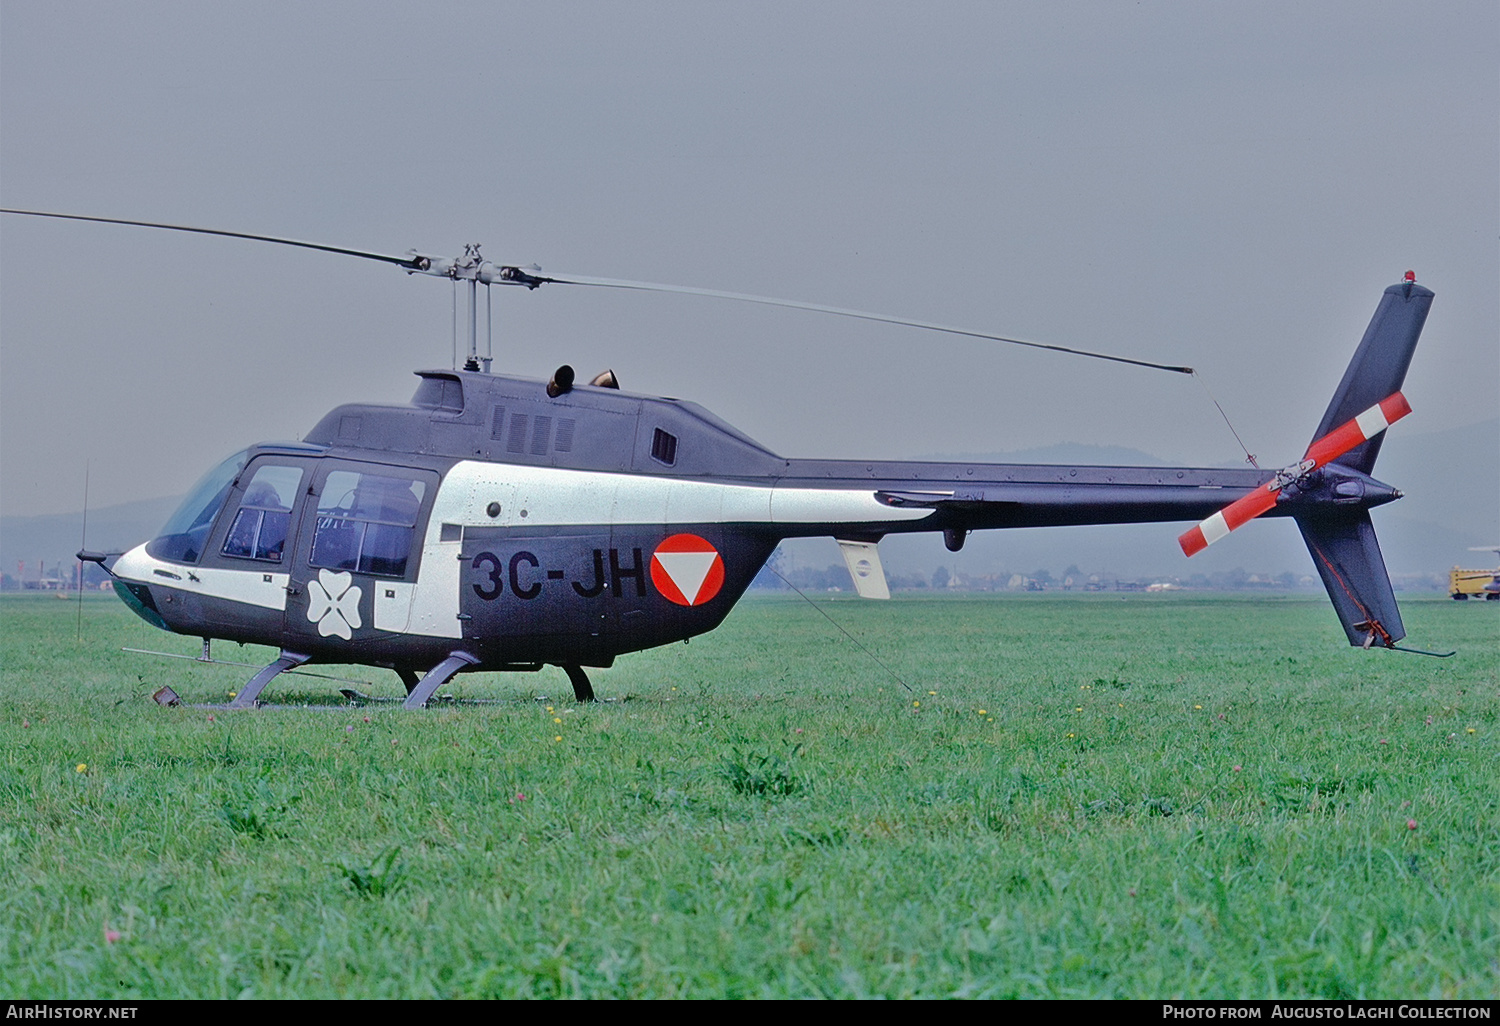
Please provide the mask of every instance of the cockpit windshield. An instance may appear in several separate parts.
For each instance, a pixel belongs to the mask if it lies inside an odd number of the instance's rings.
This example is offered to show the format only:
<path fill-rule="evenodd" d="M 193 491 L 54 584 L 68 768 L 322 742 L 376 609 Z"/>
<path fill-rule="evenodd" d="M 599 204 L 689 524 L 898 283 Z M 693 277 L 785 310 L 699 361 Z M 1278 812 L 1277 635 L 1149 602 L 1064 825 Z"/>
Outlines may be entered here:
<path fill-rule="evenodd" d="M 233 483 L 247 462 L 247 450 L 231 456 L 204 476 L 192 490 L 182 504 L 166 523 L 157 537 L 147 545 L 147 552 L 157 558 L 179 562 L 193 563 L 198 561 L 214 521 L 224 504 Z"/>

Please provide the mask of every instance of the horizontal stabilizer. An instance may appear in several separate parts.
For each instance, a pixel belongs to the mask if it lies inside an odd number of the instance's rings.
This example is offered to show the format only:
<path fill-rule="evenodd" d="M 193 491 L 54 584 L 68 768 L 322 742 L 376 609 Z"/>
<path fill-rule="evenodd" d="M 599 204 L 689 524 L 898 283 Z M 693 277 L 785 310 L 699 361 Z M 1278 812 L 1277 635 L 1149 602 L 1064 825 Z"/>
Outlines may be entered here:
<path fill-rule="evenodd" d="M 890 593 L 876 543 L 842 539 L 837 540 L 857 594 L 862 598 L 879 599 L 890 599 Z"/>
<path fill-rule="evenodd" d="M 1351 645 L 1362 647 L 1392 647 L 1404 637 L 1404 629 L 1393 591 L 1369 514 L 1366 510 L 1342 510 L 1317 516 L 1297 517 L 1298 525 Z"/>

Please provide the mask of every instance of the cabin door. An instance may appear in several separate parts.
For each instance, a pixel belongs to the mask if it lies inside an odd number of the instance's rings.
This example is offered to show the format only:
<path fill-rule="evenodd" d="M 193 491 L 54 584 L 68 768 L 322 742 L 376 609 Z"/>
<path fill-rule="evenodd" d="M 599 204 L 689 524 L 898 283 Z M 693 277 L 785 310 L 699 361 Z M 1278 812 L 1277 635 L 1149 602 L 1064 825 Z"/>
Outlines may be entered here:
<path fill-rule="evenodd" d="M 427 517 L 437 485 L 437 475 L 428 471 L 339 460 L 324 460 L 315 473 L 300 516 L 285 615 L 285 631 L 294 648 L 297 637 L 306 639 L 306 646 L 322 649 L 361 645 L 383 634 L 407 633 Z"/>

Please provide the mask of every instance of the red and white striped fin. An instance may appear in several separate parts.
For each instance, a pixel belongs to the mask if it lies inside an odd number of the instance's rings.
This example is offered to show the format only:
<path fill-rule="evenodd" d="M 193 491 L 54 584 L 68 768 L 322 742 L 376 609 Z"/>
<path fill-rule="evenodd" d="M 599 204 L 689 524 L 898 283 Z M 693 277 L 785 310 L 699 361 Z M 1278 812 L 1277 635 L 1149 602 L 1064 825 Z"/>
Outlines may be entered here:
<path fill-rule="evenodd" d="M 1190 557 L 1249 521 L 1273 508 L 1283 487 L 1329 463 L 1376 435 L 1412 411 L 1402 392 L 1396 392 L 1311 444 L 1303 461 L 1281 471 L 1270 481 L 1201 522 L 1179 536 L 1179 543 L 1185 555 Z"/>

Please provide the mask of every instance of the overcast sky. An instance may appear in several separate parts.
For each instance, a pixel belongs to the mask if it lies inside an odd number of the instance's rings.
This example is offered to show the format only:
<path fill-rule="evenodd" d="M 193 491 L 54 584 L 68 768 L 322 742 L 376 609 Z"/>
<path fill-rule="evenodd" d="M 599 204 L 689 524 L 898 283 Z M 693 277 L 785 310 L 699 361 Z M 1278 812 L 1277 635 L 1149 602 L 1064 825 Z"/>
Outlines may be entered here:
<path fill-rule="evenodd" d="M 1406 389 L 1416 413 L 1391 438 L 1493 419 L 1499 383 L 1500 7 L 1486 2 L 1024 3 L 79 3 L 0 0 L 0 205 L 201 225 L 392 252 L 454 253 L 474 241 L 499 263 L 539 263 L 545 271 L 659 281 L 860 308 L 1198 367 L 1262 463 L 1280 465 L 1300 456 L 1383 289 L 1410 268 L 1438 295 Z M 0 216 L 0 512 L 28 515 L 79 509 L 88 462 L 91 506 L 180 493 L 219 458 L 254 441 L 300 437 L 336 403 L 409 399 L 416 369 L 451 364 L 452 286 L 364 261 L 237 240 Z M 1234 463 L 1242 454 L 1198 384 L 1178 376 L 879 325 L 694 298 L 556 288 L 494 290 L 496 368 L 542 378 L 567 361 L 585 378 L 613 366 L 626 389 L 694 399 L 785 456 L 905 458 L 930 453 L 993 452 L 1068 442 L 1132 446 L 1187 465 Z M 1494 502 L 1494 466 L 1485 485 L 1458 501 Z"/>

